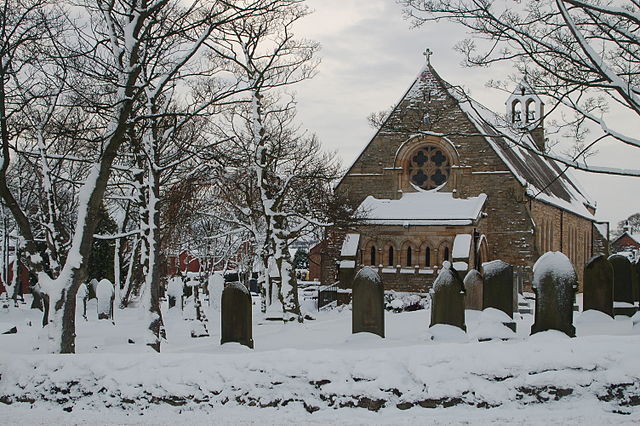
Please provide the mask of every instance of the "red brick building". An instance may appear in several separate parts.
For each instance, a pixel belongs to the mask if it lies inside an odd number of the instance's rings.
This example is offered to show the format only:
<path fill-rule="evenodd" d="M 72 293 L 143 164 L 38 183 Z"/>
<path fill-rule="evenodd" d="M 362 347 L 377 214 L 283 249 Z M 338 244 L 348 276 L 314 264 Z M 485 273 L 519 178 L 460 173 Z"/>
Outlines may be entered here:
<path fill-rule="evenodd" d="M 341 249 L 346 268 L 353 263 L 356 270 L 366 265 L 377 266 L 382 273 L 386 288 L 415 291 L 426 291 L 444 260 L 455 261 L 460 269 L 476 267 L 485 261 L 498 259 L 530 269 L 540 255 L 547 251 L 561 251 L 570 257 L 581 279 L 583 266 L 593 253 L 595 204 L 570 174 L 557 163 L 534 152 L 545 149 L 543 124 L 544 104 L 525 84 L 520 85 L 507 101 L 506 118 L 489 110 L 441 78 L 427 63 L 403 97 L 339 183 L 337 190 L 346 193 L 360 205 L 367 218 L 364 223 L 351 231 L 358 241 L 355 247 L 352 238 L 348 248 L 338 239 L 324 250 L 332 259 L 322 271 L 322 281 L 326 284 L 333 280 L 339 263 Z"/>

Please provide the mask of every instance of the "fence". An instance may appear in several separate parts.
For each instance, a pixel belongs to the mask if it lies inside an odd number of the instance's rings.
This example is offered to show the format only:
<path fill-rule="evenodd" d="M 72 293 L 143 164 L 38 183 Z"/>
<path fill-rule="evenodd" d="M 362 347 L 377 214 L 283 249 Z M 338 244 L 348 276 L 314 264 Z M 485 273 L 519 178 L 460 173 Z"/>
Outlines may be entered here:
<path fill-rule="evenodd" d="M 337 283 L 333 283 L 335 284 L 324 286 L 318 287 L 318 310 L 320 310 L 324 307 L 334 302 L 338 303 L 337 302 L 337 292 L 338 288 Z"/>

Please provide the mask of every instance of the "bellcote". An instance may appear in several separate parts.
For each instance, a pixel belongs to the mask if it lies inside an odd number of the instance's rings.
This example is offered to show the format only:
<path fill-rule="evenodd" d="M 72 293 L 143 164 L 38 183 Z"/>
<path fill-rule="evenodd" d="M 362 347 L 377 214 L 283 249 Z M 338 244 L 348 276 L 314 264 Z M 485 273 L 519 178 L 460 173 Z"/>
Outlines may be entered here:
<path fill-rule="evenodd" d="M 539 149 L 543 152 L 545 147 L 543 126 L 544 112 L 544 104 L 530 86 L 523 81 L 519 84 L 506 101 L 507 115 L 512 125 L 516 128 L 530 131 Z"/>

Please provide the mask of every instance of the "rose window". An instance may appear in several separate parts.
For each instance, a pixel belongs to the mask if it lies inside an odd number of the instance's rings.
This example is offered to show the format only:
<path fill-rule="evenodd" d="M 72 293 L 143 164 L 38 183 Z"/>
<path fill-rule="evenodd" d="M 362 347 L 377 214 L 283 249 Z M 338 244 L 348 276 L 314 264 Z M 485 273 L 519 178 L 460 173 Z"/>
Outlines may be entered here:
<path fill-rule="evenodd" d="M 451 166 L 450 160 L 441 148 L 432 145 L 428 145 L 419 149 L 410 157 L 410 161 L 408 169 L 411 182 L 415 185 L 423 189 L 428 190 L 441 186 L 448 178 L 450 174 Z"/>

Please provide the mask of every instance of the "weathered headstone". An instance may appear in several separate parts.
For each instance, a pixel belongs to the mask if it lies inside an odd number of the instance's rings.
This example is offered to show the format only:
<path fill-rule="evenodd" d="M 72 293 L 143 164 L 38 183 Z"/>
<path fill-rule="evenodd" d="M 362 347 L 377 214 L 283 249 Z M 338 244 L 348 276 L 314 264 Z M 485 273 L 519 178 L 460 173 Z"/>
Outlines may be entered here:
<path fill-rule="evenodd" d="M 614 288 L 613 292 L 614 300 L 614 315 L 624 315 L 631 316 L 637 311 L 634 304 L 633 279 L 633 273 L 631 263 L 627 257 L 615 254 L 609 257 L 609 261 L 613 269 L 614 275 Z"/>
<path fill-rule="evenodd" d="M 596 255 L 589 260 L 586 265 L 584 271 L 583 311 L 592 310 L 596 310 L 604 313 L 612 317 L 614 316 L 613 307 L 613 279 L 614 272 L 610 263 L 604 255 Z"/>
<path fill-rule="evenodd" d="M 443 266 L 430 291 L 432 303 L 431 310 L 431 320 L 430 327 L 439 324 L 446 324 L 461 328 L 466 331 L 464 305 L 464 286 L 457 273 L 448 262 L 444 262 Z"/>
<path fill-rule="evenodd" d="M 255 347 L 252 336 L 252 303 L 250 294 L 247 288 L 241 282 L 237 281 L 227 283 L 222 293 L 221 314 L 221 344 L 232 342 L 236 342 L 251 348 Z"/>
<path fill-rule="evenodd" d="M 635 301 L 640 303 L 640 257 L 638 257 L 633 265 L 633 269 L 632 267 L 634 273 L 633 278 L 634 276 L 633 285 L 633 291 L 635 296 L 634 299 Z"/>
<path fill-rule="evenodd" d="M 471 269 L 466 275 L 463 282 L 464 284 L 465 294 L 464 298 L 465 302 L 465 309 L 482 311 L 483 307 L 483 291 L 484 281 L 482 276 L 476 269 Z"/>
<path fill-rule="evenodd" d="M 170 309 L 176 306 L 178 300 L 181 300 L 183 294 L 183 290 L 184 284 L 182 278 L 179 276 L 175 276 L 170 278 L 167 285 L 167 293 L 169 308 Z"/>
<path fill-rule="evenodd" d="M 112 283 L 108 279 L 103 279 L 98 283 L 96 287 L 97 307 L 98 319 L 101 320 L 109 319 L 113 319 L 113 308 L 115 296 L 114 288 Z"/>
<path fill-rule="evenodd" d="M 85 320 L 87 320 L 87 302 L 89 295 L 88 289 L 86 284 L 81 284 L 78 289 L 77 293 L 76 294 L 76 299 L 80 301 L 82 305 L 83 309 L 83 313 L 82 315 Z"/>
<path fill-rule="evenodd" d="M 215 311 L 220 310 L 221 304 L 221 299 L 225 281 L 224 276 L 219 272 L 214 272 L 209 278 L 209 284 L 210 300 Z"/>
<path fill-rule="evenodd" d="M 513 295 L 514 291 L 513 272 L 513 266 L 501 260 L 490 261 L 482 265 L 484 282 L 483 301 L 483 309 L 490 308 L 495 308 L 500 310 L 513 319 Z"/>
<path fill-rule="evenodd" d="M 577 277 L 570 260 L 562 252 L 547 252 L 537 260 L 533 268 L 533 288 L 536 298 L 534 323 L 531 328 L 531 334 L 549 330 L 557 330 L 563 332 L 571 337 L 575 337 L 575 328 L 573 324 L 573 303 L 577 286 Z"/>
<path fill-rule="evenodd" d="M 352 333 L 369 332 L 384 337 L 385 335 L 384 320 L 384 289 L 382 281 L 376 271 L 370 267 L 363 267 L 356 275 L 353 281 L 352 296 Z"/>

